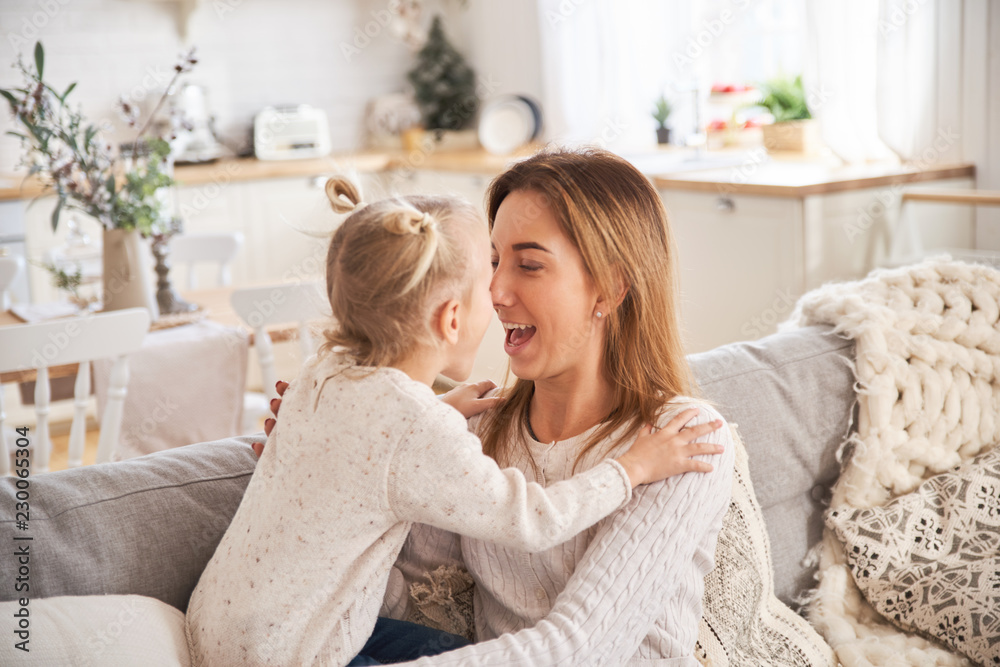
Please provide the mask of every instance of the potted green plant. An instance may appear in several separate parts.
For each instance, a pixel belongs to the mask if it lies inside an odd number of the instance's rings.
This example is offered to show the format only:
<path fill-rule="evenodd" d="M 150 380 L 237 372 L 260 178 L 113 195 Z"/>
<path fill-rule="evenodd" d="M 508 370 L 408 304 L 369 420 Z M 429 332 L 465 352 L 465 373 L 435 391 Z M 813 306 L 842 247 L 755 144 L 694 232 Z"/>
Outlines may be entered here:
<path fill-rule="evenodd" d="M 670 130 L 666 126 L 666 122 L 672 112 L 672 106 L 663 94 L 655 101 L 652 116 L 657 122 L 656 135 L 657 133 L 657 143 L 661 145 L 668 144 L 670 139 Z"/>
<path fill-rule="evenodd" d="M 73 82 L 61 93 L 43 80 L 45 55 L 42 43 L 35 44 L 33 66 L 25 64 L 19 56 L 16 66 L 23 77 L 22 87 L 0 90 L 23 131 L 7 133 L 19 138 L 24 152 L 22 164 L 28 167 L 28 173 L 39 178 L 49 193 L 58 199 L 50 220 L 54 231 L 64 210 L 77 209 L 97 221 L 103 229 L 104 268 L 102 298 L 104 311 L 142 305 L 148 307 L 154 319 L 159 311 L 151 288 L 151 279 L 141 261 L 139 236 L 153 235 L 165 224 L 163 189 L 175 183 L 171 177 L 170 146 L 162 137 L 145 135 L 150 122 L 178 78 L 197 63 L 192 50 L 181 57 L 166 91 L 133 142 L 117 153 L 102 136 L 97 126 L 87 122 L 79 108 L 70 106 L 66 99 L 76 86 Z M 139 114 L 134 105 L 123 98 L 118 103 L 120 113 L 131 127 L 136 127 Z"/>
<path fill-rule="evenodd" d="M 785 77 L 776 77 L 760 85 L 764 95 L 759 104 L 768 109 L 774 118 L 774 123 L 762 126 L 764 146 L 770 151 L 785 151 L 807 153 L 814 153 L 819 145 L 818 127 L 809 110 L 801 75 L 792 79 Z"/>

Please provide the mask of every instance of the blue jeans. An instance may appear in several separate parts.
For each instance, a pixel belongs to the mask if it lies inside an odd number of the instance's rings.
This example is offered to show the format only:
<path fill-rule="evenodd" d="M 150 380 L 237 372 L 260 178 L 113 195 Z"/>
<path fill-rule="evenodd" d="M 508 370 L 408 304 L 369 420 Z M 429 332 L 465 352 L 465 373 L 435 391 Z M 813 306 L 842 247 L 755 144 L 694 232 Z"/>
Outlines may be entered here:
<path fill-rule="evenodd" d="M 462 637 L 409 622 L 380 617 L 371 636 L 359 654 L 349 663 L 348 667 L 389 664 L 411 660 L 424 656 L 435 655 L 468 645 L 468 641 Z"/>

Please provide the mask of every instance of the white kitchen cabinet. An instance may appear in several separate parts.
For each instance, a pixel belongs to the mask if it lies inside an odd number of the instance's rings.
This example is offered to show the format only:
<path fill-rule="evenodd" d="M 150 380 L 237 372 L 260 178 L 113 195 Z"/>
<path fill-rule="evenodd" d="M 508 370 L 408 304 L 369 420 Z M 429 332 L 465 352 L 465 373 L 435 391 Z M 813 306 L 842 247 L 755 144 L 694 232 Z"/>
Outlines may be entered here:
<path fill-rule="evenodd" d="M 703 351 L 731 342 L 756 339 L 775 332 L 778 324 L 789 317 L 799 296 L 829 281 L 858 279 L 886 262 L 901 190 L 898 185 L 800 197 L 770 196 L 660 189 L 678 245 L 680 273 L 681 313 L 687 351 Z M 927 248 L 973 249 L 975 242 L 975 220 L 968 206 L 935 206 L 927 208 L 909 207 L 903 214 L 914 216 Z M 972 187 L 970 178 L 920 182 L 919 187 Z"/>
<path fill-rule="evenodd" d="M 803 267 L 801 210 L 797 199 L 728 195 L 722 197 L 704 192 L 661 191 L 677 244 L 681 301 L 681 319 L 688 352 L 707 350 L 732 341 L 754 339 L 771 332 L 775 323 L 787 317 L 799 292 Z"/>

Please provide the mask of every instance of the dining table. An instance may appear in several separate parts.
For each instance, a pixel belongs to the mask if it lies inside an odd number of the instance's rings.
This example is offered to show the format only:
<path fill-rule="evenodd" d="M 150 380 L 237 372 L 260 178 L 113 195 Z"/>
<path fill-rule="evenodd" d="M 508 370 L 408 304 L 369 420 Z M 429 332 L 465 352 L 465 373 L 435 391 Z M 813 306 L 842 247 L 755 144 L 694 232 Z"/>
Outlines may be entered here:
<path fill-rule="evenodd" d="M 244 323 L 232 308 L 230 300 L 235 288 L 230 286 L 182 291 L 180 293 L 183 300 L 198 306 L 198 310 L 191 313 L 162 316 L 151 324 L 150 331 L 156 331 L 205 320 L 245 332 L 249 346 L 254 346 L 254 331 Z M 298 335 L 298 322 L 271 325 L 265 328 L 273 343 L 297 339 Z M 22 370 L 0 373 L 0 384 L 34 382 L 37 372 L 33 369 Z M 51 380 L 76 375 L 77 364 L 66 364 L 49 368 L 49 376 Z M 12 311 L 0 311 L 0 327 L 22 325 L 26 322 Z"/>
<path fill-rule="evenodd" d="M 254 341 L 254 331 L 243 323 L 230 304 L 233 287 L 181 291 L 181 297 L 198 308 L 193 312 L 162 315 L 152 322 L 140 348 L 128 355 L 129 381 L 120 433 L 114 452 L 115 459 L 129 458 L 197 442 L 208 441 L 256 430 L 257 411 L 266 411 L 266 397 L 253 401 L 247 391 L 249 349 Z M 79 364 L 52 365 L 48 371 L 52 401 L 71 398 Z M 112 359 L 99 359 L 91 362 L 91 390 L 97 401 L 96 418 L 100 421 L 109 390 Z M 33 304 L 16 310 L 31 321 L 45 321 L 81 316 L 66 304 Z M 21 403 L 26 407 L 34 403 L 35 368 L 0 372 L 0 384 L 20 384 Z M 299 336 L 299 322 L 268 326 L 266 330 L 273 343 L 295 339 Z M 0 327 L 24 326 L 28 323 L 12 310 L 0 312 Z"/>

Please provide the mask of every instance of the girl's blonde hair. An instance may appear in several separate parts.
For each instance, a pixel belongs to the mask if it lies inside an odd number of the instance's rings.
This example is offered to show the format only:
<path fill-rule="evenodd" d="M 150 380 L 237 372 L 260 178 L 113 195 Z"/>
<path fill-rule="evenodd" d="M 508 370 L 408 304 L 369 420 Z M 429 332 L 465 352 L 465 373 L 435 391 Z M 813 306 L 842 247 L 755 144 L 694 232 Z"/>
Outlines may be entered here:
<path fill-rule="evenodd" d="M 509 193 L 528 190 L 539 195 L 582 255 L 585 267 L 600 293 L 613 302 L 623 282 L 626 289 L 623 301 L 604 316 L 606 331 L 602 371 L 613 390 L 613 410 L 581 450 L 576 460 L 624 426 L 622 441 L 636 434 L 644 423 L 654 423 L 665 403 L 678 396 L 690 395 L 693 383 L 684 352 L 678 318 L 677 266 L 675 248 L 666 212 L 656 189 L 633 165 L 612 153 L 600 149 L 546 150 L 514 165 L 492 182 L 487 193 L 487 215 L 491 231 L 499 208 Z M 486 413 L 479 430 L 484 450 L 502 466 L 511 465 L 514 446 L 520 448 L 534 383 L 519 379 L 505 391 L 506 401 Z"/>
<path fill-rule="evenodd" d="M 467 273 L 471 234 L 464 228 L 483 223 L 481 214 L 469 203 L 457 198 L 432 196 L 407 196 L 364 204 L 357 186 L 345 177 L 333 177 L 326 182 L 326 193 L 335 212 L 351 213 L 335 232 L 328 250 L 326 269 L 327 292 L 335 324 L 325 331 L 321 354 L 340 347 L 357 365 L 378 367 L 394 364 L 405 358 L 419 345 L 432 341 L 430 326 L 432 300 L 443 298 L 468 298 L 468 286 L 463 287 Z"/>

